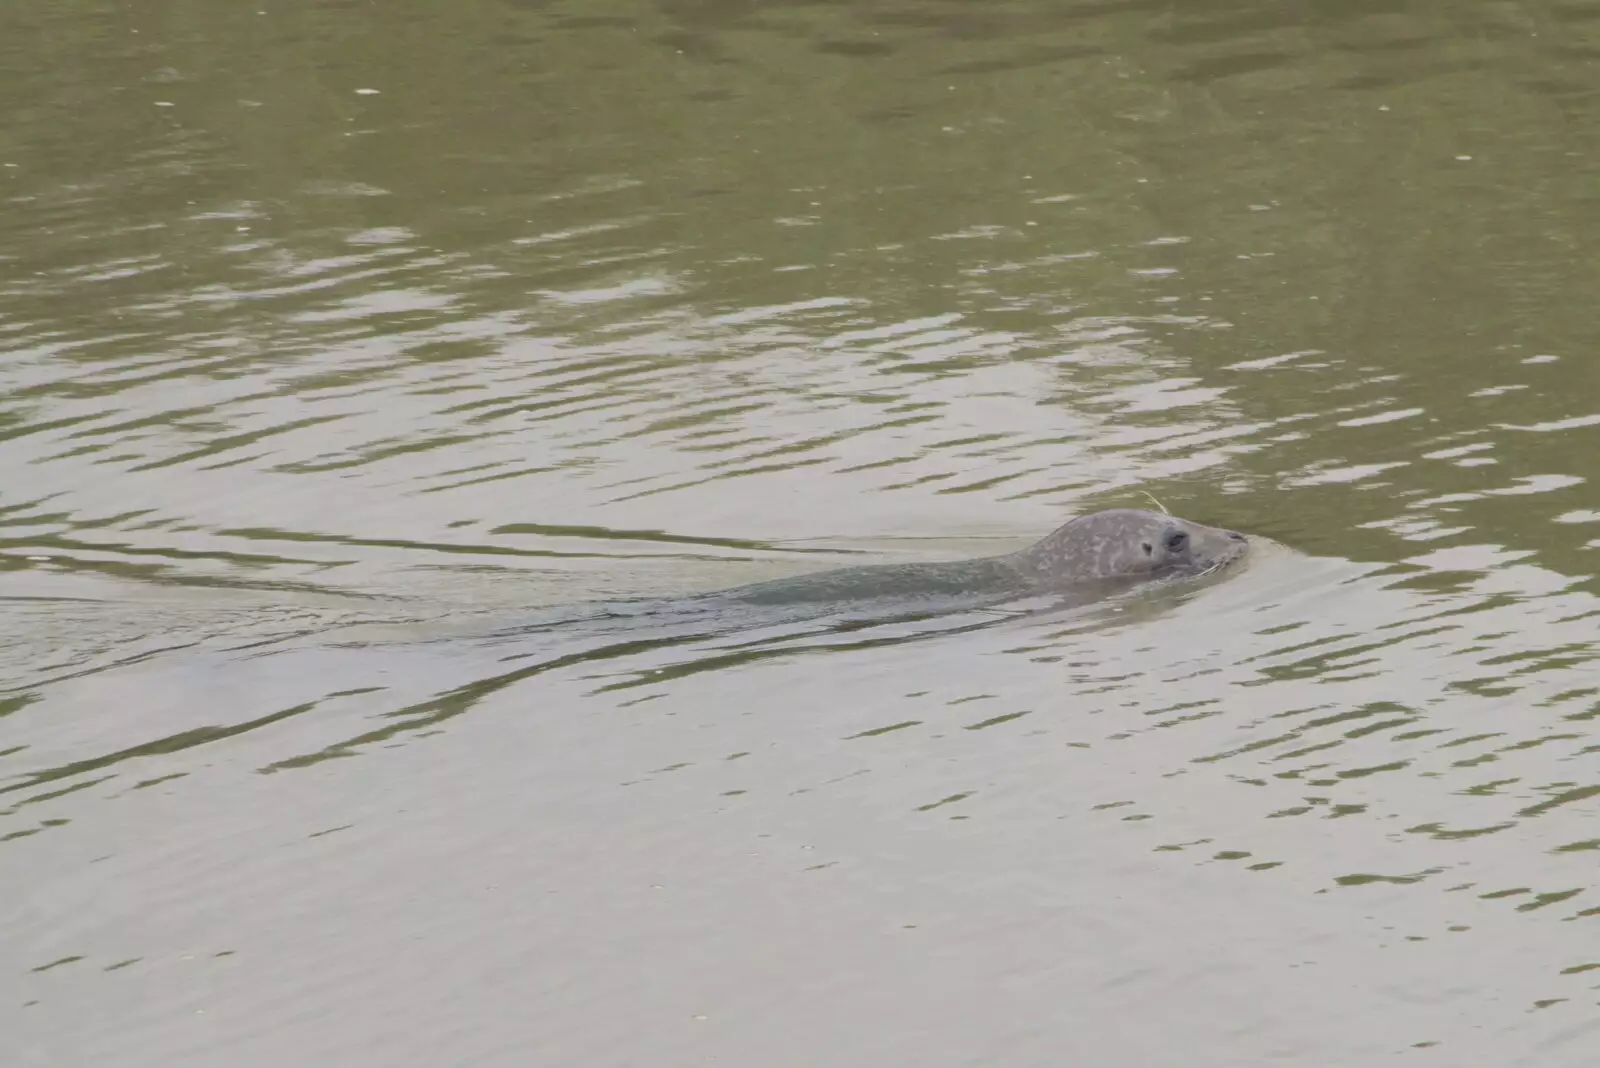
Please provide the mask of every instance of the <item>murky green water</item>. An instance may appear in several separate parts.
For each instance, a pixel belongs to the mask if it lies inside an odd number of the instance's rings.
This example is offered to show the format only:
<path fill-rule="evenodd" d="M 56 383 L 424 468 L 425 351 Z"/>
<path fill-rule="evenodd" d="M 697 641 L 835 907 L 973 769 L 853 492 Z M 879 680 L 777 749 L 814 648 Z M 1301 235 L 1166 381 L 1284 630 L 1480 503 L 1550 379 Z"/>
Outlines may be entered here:
<path fill-rule="evenodd" d="M 1034 1065 L 1590 1065 L 1600 1058 L 1600 656 L 1597 318 L 1600 9 L 1590 4 L 952 3 L 206 3 L 0 8 L 0 750 L 0 1020 L 10 1065 Z M 1075 614 L 971 615 L 850 630 L 791 624 L 705 637 L 546 632 L 486 642 L 479 635 L 576 601 L 716 588 L 820 567 L 1008 552 L 1082 510 L 1145 501 L 1270 539 L 1226 581 Z"/>

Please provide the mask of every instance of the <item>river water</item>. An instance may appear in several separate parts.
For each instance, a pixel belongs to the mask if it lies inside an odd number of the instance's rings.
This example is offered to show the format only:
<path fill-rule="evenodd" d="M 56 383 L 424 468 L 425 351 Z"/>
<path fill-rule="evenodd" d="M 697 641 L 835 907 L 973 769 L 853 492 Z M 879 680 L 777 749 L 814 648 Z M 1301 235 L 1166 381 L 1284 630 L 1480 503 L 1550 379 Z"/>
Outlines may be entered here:
<path fill-rule="evenodd" d="M 0 18 L 0 913 L 0 1023 L 6 1066 L 113 1065 L 1369 1065 L 1589 1066 L 1600 1060 L 1600 586 L 1600 379 L 1594 294 L 1600 287 L 1600 8 L 1586 3 L 860 2 L 462 0 L 454 4 L 89 2 L 4 6 Z M 1253 558 L 1218 581 L 1074 612 L 978 613 L 852 629 L 790 624 L 712 636 L 495 631 L 584 601 L 700 591 L 845 564 L 961 558 L 1023 547 L 1078 511 L 1150 503 L 1259 536 Z"/>

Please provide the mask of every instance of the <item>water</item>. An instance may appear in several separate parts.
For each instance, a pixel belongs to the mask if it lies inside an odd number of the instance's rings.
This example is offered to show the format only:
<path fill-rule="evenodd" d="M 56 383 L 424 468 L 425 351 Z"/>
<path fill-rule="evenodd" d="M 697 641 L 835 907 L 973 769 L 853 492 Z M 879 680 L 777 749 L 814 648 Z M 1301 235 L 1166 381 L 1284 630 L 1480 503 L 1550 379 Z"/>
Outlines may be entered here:
<path fill-rule="evenodd" d="M 10 1065 L 117 1064 L 1367 1064 L 1383 1057 L 1496 1065 L 1589 1066 L 1597 1056 L 1600 689 L 1596 649 L 1600 385 L 1593 363 L 1599 22 L 1589 5 L 1199 4 L 722 3 L 467 3 L 403 12 L 352 4 L 7 6 L 0 23 L 0 591 L 0 1013 Z M 1261 535 L 1256 558 L 1220 581 L 1075 612 L 964 613 L 850 629 L 789 623 L 718 635 L 490 634 L 592 600 L 690 593 L 844 564 L 957 558 L 1014 550 L 1090 507 L 1148 504 L 1148 493 L 1179 514 Z"/>

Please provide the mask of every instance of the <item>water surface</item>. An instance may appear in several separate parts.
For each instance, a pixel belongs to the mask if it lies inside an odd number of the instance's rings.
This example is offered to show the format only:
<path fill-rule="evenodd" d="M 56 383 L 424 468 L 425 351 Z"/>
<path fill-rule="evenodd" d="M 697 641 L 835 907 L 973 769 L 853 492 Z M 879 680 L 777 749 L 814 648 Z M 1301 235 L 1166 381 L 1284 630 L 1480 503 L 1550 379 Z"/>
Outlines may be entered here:
<path fill-rule="evenodd" d="M 0 1015 L 14 1064 L 333 1064 L 1364 1064 L 1386 1057 L 1547 1067 L 1594 1063 L 1600 700 L 1595 322 L 1599 20 L 1587 4 L 1199 3 L 463 3 L 426 11 L 303 1 L 233 8 L 172 0 L 155 4 L 9 5 L 0 21 L 0 481 L 0 872 Z M 791 622 L 711 634 L 554 632 L 484 638 L 586 601 L 689 593 L 846 564 L 956 558 L 1018 549 L 1079 511 L 1148 503 L 1261 536 L 1261 551 L 1224 580 L 1069 612 L 964 612 L 857 628 Z"/>

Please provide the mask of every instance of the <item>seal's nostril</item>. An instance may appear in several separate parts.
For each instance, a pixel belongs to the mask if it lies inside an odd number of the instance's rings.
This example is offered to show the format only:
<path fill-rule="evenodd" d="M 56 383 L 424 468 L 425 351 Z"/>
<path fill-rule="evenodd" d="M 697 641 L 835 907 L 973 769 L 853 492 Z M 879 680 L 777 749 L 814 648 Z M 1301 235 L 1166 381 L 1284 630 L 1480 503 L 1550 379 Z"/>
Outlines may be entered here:
<path fill-rule="evenodd" d="M 1232 539 L 1237 540 L 1242 542 L 1247 540 L 1244 534 L 1233 531 L 1228 531 L 1228 536 Z"/>

